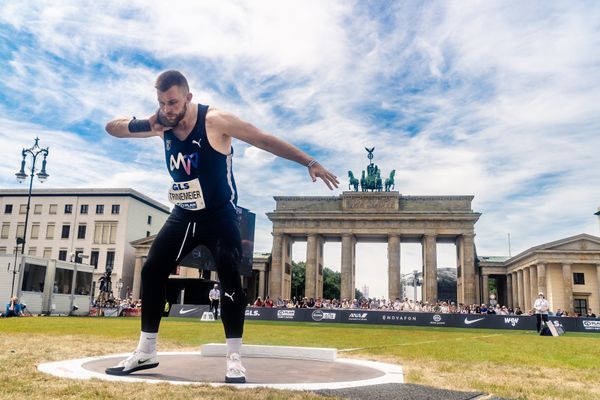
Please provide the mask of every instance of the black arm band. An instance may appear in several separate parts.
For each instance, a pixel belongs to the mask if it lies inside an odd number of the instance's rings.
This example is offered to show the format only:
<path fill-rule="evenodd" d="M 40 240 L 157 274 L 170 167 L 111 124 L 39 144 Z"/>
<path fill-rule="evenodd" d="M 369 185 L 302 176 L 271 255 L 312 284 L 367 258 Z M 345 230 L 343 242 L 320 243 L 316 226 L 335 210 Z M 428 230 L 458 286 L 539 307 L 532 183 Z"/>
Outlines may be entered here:
<path fill-rule="evenodd" d="M 128 128 L 131 133 L 140 132 L 147 132 L 152 130 L 151 125 L 148 119 L 138 119 L 134 118 L 128 123 Z"/>

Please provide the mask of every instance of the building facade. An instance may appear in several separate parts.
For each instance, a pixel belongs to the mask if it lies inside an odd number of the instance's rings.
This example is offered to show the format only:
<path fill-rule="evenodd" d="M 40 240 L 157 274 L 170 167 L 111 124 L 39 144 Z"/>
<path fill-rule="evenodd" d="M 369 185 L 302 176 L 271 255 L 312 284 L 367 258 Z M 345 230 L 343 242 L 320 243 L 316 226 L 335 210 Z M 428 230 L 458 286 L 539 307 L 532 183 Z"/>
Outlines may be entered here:
<path fill-rule="evenodd" d="M 519 307 L 525 312 L 530 310 L 539 292 L 543 292 L 548 300 L 552 311 L 560 310 L 585 314 L 590 307 L 596 315 L 600 312 L 600 237 L 584 234 L 574 236 L 533 247 L 513 257 L 506 259 L 495 257 L 480 257 L 479 265 L 481 278 L 480 301 L 487 304 L 491 293 L 489 283 L 491 279 L 495 280 L 498 301 L 511 307 Z"/>
<path fill-rule="evenodd" d="M 135 258 L 135 251 L 129 242 L 156 234 L 164 223 L 170 212 L 168 207 L 132 189 L 126 188 L 114 189 L 41 189 L 32 191 L 24 255 L 50 260 L 73 261 L 94 266 L 94 283 L 105 273 L 107 267 L 112 267 L 113 290 L 115 297 L 124 297 L 127 286 L 132 288 Z M 23 237 L 28 197 L 27 190 L 1 189 L 0 194 L 0 254 L 11 254 L 16 250 L 16 237 Z M 115 282 L 122 282 L 122 293 L 117 293 Z"/>

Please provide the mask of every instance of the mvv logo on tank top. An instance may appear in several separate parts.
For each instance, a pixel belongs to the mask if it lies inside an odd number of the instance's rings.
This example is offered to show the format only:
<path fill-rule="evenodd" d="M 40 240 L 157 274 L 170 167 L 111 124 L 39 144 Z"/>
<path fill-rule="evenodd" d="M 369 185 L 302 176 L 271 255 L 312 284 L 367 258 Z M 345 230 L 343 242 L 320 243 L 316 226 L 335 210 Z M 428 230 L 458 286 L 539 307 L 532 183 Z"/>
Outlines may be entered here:
<path fill-rule="evenodd" d="M 184 156 L 181 152 L 179 152 L 176 159 L 173 154 L 170 157 L 170 170 L 172 171 L 175 169 L 179 170 L 182 166 L 187 175 L 191 175 L 191 167 L 198 168 L 199 153 L 195 152 Z"/>

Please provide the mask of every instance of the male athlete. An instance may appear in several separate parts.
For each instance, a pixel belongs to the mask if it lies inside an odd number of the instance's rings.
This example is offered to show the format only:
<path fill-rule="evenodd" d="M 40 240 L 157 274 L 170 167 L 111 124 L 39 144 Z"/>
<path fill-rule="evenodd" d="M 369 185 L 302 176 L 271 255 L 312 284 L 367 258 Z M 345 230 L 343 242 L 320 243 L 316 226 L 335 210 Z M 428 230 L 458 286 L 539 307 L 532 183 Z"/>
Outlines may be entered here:
<path fill-rule="evenodd" d="M 158 136 L 162 139 L 165 151 L 166 163 L 173 181 L 169 190 L 169 199 L 175 206 L 171 214 L 154 240 L 142 270 L 142 300 L 141 333 L 138 345 L 133 354 L 118 365 L 106 370 L 107 374 L 122 375 L 158 366 L 156 345 L 160 321 L 165 301 L 166 283 L 171 272 L 187 253 L 201 243 L 212 251 L 221 287 L 221 311 L 227 346 L 227 365 L 225 381 L 229 383 L 245 383 L 245 371 L 240 358 L 246 300 L 241 284 L 239 269 L 242 252 L 241 242 L 235 207 L 237 200 L 237 192 L 232 170 L 232 137 L 274 154 L 308 167 L 308 172 L 314 183 L 319 177 L 331 190 L 339 184 L 337 177 L 312 158 L 294 146 L 261 130 L 231 114 L 211 107 L 191 102 L 192 98 L 186 78 L 179 71 L 166 71 L 157 78 L 156 85 L 159 110 L 146 119 L 118 118 L 107 123 L 106 131 L 117 138 L 143 138 Z"/>

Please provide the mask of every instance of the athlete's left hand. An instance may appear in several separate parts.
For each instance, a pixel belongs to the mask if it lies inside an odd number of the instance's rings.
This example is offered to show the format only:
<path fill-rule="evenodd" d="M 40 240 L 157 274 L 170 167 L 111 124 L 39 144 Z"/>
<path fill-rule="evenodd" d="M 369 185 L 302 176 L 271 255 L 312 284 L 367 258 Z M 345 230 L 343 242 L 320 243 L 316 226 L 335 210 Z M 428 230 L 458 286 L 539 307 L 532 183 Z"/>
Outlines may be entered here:
<path fill-rule="evenodd" d="M 309 173 L 313 182 L 316 182 L 317 178 L 321 178 L 331 191 L 334 187 L 338 189 L 339 182 L 336 176 L 332 173 L 324 168 L 321 164 L 317 162 L 307 169 Z"/>

